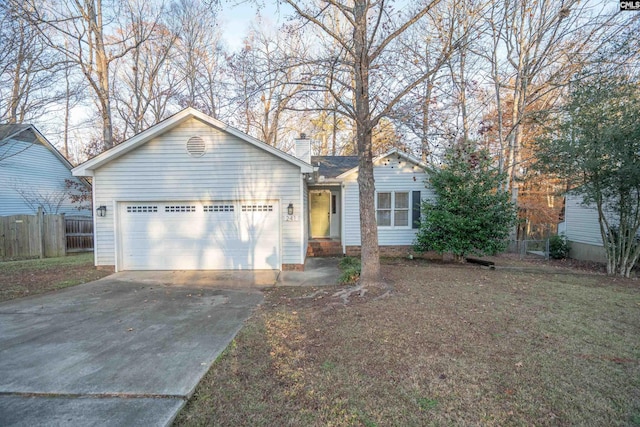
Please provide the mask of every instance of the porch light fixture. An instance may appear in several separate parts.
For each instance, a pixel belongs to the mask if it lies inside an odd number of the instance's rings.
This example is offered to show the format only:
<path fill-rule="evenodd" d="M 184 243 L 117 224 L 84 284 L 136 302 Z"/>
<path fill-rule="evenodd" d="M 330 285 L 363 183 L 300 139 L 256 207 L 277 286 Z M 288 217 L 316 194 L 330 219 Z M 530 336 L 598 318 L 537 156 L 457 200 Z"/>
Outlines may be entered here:
<path fill-rule="evenodd" d="M 294 211 L 294 208 L 292 203 L 289 203 L 288 208 L 287 206 L 287 211 L 288 215 L 293 215 Z"/>
<path fill-rule="evenodd" d="M 105 205 L 101 205 L 96 209 L 98 217 L 105 217 L 106 215 L 107 208 Z"/>

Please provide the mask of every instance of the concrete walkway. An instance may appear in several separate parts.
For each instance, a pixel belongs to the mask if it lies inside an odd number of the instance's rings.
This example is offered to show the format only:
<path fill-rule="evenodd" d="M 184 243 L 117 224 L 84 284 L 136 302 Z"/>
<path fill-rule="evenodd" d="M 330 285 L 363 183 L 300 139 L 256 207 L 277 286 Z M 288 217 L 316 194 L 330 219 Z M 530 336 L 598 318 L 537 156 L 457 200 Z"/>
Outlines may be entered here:
<path fill-rule="evenodd" d="M 276 286 L 302 286 L 311 287 L 330 286 L 337 285 L 341 272 L 338 267 L 340 258 L 333 257 L 319 258 L 321 257 L 310 258 L 306 260 L 304 271 L 283 271 L 278 275 Z"/>
<path fill-rule="evenodd" d="M 150 284 L 158 284 L 176 286 L 201 286 L 231 289 L 241 289 L 245 288 L 259 289 L 277 286 L 332 286 L 338 284 L 338 279 L 341 273 L 338 267 L 340 258 L 334 257 L 315 258 L 309 257 L 306 261 L 304 271 L 283 271 L 267 270 L 245 271 L 127 271 L 116 273 L 109 277 L 115 280 Z"/>
<path fill-rule="evenodd" d="M 120 272 L 94 282 L 43 295 L 0 303 L 0 426 L 162 426 L 170 424 L 204 375 L 240 329 L 252 311 L 263 299 L 260 288 L 276 286 L 324 286 L 338 284 L 338 258 L 308 258 L 304 272 L 278 271 L 241 272 L 173 271 Z"/>

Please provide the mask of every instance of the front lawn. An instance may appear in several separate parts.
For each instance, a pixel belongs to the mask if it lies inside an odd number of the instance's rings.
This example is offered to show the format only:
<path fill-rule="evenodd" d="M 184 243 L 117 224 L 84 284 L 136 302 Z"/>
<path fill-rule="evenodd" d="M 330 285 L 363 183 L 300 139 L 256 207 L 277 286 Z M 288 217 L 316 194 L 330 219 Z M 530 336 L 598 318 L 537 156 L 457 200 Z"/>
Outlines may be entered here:
<path fill-rule="evenodd" d="M 71 255 L 64 257 L 16 261 L 0 262 L 0 302 L 30 295 L 38 294 L 96 280 L 113 273 L 108 270 L 97 270 L 94 266 L 93 252 L 75 255 Z"/>
<path fill-rule="evenodd" d="M 191 400 L 176 420 L 176 425 L 267 426 L 291 426 L 546 425 L 640 426 L 640 283 L 577 270 L 571 274 L 550 267 L 518 268 L 491 271 L 474 266 L 432 264 L 419 260 L 386 260 L 383 273 L 394 283 L 392 296 L 377 299 L 373 291 L 362 297 L 353 296 L 346 306 L 331 294 L 337 289 L 281 288 L 269 290 L 263 303 L 199 385 Z"/>

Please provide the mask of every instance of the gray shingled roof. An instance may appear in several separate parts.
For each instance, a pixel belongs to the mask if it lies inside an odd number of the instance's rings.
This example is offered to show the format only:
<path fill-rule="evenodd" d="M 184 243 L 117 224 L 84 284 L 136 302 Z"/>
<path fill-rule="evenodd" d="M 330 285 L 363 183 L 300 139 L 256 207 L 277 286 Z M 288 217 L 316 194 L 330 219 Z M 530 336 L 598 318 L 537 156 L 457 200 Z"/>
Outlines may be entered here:
<path fill-rule="evenodd" d="M 9 136 L 13 135 L 28 129 L 33 125 L 27 124 L 0 124 L 0 141 L 4 139 Z"/>
<path fill-rule="evenodd" d="M 318 174 L 328 179 L 334 178 L 351 169 L 358 166 L 358 156 L 311 156 L 311 163 L 314 167 L 319 166 Z"/>

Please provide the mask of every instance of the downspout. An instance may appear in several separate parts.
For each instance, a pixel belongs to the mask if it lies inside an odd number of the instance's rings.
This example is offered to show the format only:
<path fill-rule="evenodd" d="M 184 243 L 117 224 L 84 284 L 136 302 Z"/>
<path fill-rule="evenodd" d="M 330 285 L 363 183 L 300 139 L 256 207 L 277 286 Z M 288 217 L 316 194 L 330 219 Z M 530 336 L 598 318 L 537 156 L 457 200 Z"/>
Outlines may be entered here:
<path fill-rule="evenodd" d="M 304 266 L 306 259 L 306 252 L 308 244 L 308 240 L 307 236 L 305 232 L 305 224 L 306 212 L 309 208 L 304 205 L 304 196 L 305 186 L 304 184 L 306 175 L 302 174 L 302 178 L 300 182 L 300 208 L 301 212 L 300 219 L 300 228 L 302 240 L 301 243 L 301 257 L 302 265 Z"/>
<path fill-rule="evenodd" d="M 346 220 L 345 211 L 346 213 L 345 204 L 345 193 L 346 187 L 344 183 L 341 183 L 341 196 L 340 215 L 341 219 L 340 221 L 341 233 L 342 251 L 344 257 L 346 254 L 346 240 L 345 229 L 346 231 L 345 224 Z"/>

